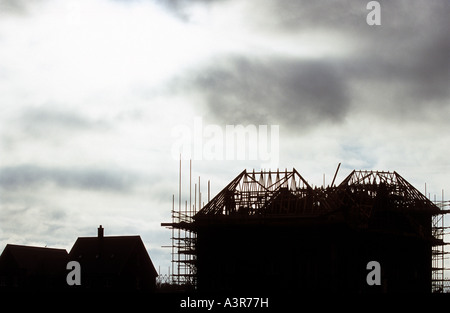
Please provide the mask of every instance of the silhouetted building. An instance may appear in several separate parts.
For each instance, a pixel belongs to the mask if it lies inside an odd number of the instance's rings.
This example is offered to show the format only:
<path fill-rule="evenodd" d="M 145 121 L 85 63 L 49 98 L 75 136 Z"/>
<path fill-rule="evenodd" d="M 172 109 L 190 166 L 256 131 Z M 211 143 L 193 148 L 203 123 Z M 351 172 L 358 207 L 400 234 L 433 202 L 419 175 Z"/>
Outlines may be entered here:
<path fill-rule="evenodd" d="M 288 172 L 242 172 L 196 214 L 191 216 L 182 212 L 170 223 L 162 224 L 182 233 L 174 241 L 176 271 L 175 276 L 182 283 L 195 284 L 199 292 L 229 292 L 234 291 L 272 293 L 324 292 L 337 293 L 407 292 L 429 292 L 441 283 L 433 280 L 434 271 L 439 271 L 444 269 L 431 267 L 433 258 L 443 253 L 443 232 L 434 223 L 444 212 L 423 195 L 396 172 L 354 171 L 337 186 L 314 188 L 295 170 Z M 373 268 L 367 269 L 369 261 L 376 261 L 381 265 L 380 285 L 368 285 L 366 278 Z"/>
<path fill-rule="evenodd" d="M 62 249 L 7 244 L 0 257 L 0 291 L 28 291 L 32 290 L 47 291 L 51 291 L 60 290 L 66 286 L 65 271 L 68 258 L 67 250 Z"/>
<path fill-rule="evenodd" d="M 80 262 L 81 270 L 81 286 L 73 286 L 84 291 L 155 291 L 157 273 L 141 239 L 140 236 L 104 236 L 104 230 L 100 224 L 97 237 L 79 237 L 76 241 L 69 254 L 69 260 Z"/>

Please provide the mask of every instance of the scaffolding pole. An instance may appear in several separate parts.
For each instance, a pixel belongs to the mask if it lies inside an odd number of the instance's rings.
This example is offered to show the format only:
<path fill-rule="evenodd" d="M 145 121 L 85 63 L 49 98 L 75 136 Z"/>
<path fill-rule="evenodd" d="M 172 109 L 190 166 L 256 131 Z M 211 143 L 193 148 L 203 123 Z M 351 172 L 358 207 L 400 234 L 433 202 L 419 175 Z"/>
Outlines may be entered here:
<path fill-rule="evenodd" d="M 435 205 L 439 207 L 443 214 L 437 214 L 432 217 L 432 232 L 433 236 L 436 240 L 436 244 L 432 248 L 432 293 L 450 293 L 450 278 L 448 275 L 449 268 L 446 267 L 445 263 L 447 251 L 445 251 L 445 238 L 446 230 L 450 228 L 444 224 L 444 217 L 450 207 L 450 201 L 444 201 L 444 192 L 442 191 L 442 201 L 434 201 Z"/>

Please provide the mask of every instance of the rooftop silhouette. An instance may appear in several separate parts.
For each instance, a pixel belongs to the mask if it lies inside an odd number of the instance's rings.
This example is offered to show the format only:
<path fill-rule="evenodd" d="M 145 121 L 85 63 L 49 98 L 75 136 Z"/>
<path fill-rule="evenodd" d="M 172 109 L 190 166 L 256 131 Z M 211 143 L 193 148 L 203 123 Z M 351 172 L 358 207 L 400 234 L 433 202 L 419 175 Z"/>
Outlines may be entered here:
<path fill-rule="evenodd" d="M 157 273 L 140 236 L 104 236 L 104 229 L 100 224 L 97 237 L 79 237 L 74 244 L 69 254 L 65 249 L 58 249 L 43 247 L 23 246 L 7 244 L 0 257 L 0 291 L 29 291 L 33 290 L 46 291 L 74 291 L 78 292 L 117 291 L 155 292 Z M 66 268 L 69 261 L 77 261 L 81 267 L 81 285 L 69 286 L 66 281 L 66 276 L 70 272 Z"/>

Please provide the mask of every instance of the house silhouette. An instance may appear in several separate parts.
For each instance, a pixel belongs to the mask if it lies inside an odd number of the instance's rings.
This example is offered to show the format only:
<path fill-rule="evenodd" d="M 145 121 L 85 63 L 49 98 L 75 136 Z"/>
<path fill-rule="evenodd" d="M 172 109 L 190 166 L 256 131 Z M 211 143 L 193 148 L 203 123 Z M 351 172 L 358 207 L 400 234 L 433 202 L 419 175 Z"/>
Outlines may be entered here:
<path fill-rule="evenodd" d="M 97 237 L 78 237 L 69 254 L 65 249 L 59 249 L 8 244 L 0 256 L 0 291 L 53 291 L 76 292 L 116 291 L 149 292 L 155 291 L 157 273 L 140 236 L 104 236 L 104 229 L 100 224 Z M 66 278 L 70 271 L 66 267 L 69 261 L 77 261 L 80 265 L 81 285 L 68 286 Z"/>
<path fill-rule="evenodd" d="M 104 230 L 100 224 L 97 237 L 79 237 L 76 241 L 69 254 L 69 260 L 79 262 L 81 266 L 81 286 L 74 287 L 80 289 L 87 291 L 155 291 L 157 273 L 141 239 L 140 236 L 104 236 Z"/>
<path fill-rule="evenodd" d="M 0 290 L 15 291 L 48 290 L 59 290 L 65 287 L 65 269 L 69 255 L 65 249 L 59 249 L 8 244 L 4 250 L 0 257 Z"/>

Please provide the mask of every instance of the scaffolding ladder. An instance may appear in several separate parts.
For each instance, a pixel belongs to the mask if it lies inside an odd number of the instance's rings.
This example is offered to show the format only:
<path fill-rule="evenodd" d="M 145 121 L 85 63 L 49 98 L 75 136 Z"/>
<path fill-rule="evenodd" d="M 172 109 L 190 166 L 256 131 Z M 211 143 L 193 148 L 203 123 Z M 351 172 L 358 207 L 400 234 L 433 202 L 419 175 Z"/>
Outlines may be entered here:
<path fill-rule="evenodd" d="M 449 233 L 447 231 L 450 227 L 444 223 L 444 214 L 449 212 L 450 205 L 450 201 L 440 201 L 434 201 L 434 204 L 439 207 L 442 212 L 441 214 L 434 215 L 432 218 L 432 234 L 436 242 L 432 246 L 432 293 L 450 293 L 450 283 L 448 259 L 446 256 L 449 253 L 446 249 L 446 237 Z"/>

